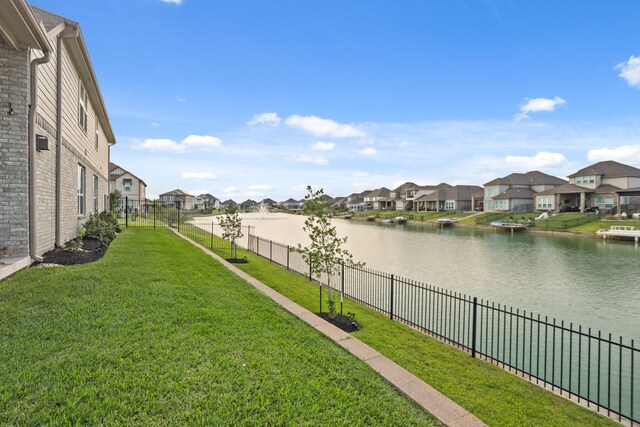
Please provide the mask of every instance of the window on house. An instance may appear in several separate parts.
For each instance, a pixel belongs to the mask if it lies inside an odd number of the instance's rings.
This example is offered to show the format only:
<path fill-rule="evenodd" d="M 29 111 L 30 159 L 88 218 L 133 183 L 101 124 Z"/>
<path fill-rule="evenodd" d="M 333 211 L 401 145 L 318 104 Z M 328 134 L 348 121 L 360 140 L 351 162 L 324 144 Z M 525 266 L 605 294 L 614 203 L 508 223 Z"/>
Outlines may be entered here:
<path fill-rule="evenodd" d="M 620 204 L 623 205 L 628 205 L 630 202 L 630 196 L 620 196 Z"/>
<path fill-rule="evenodd" d="M 490 197 L 492 197 L 498 194 L 499 190 L 499 187 L 489 187 L 485 188 L 485 196 Z"/>
<path fill-rule="evenodd" d="M 536 198 L 537 202 L 537 209 L 553 209 L 554 207 L 554 196 L 539 196 Z"/>
<path fill-rule="evenodd" d="M 82 83 L 79 80 L 79 90 L 78 113 L 78 122 L 81 128 L 85 131 L 87 130 L 87 112 L 88 100 L 87 93 Z"/>
<path fill-rule="evenodd" d="M 595 206 L 602 209 L 611 208 L 613 207 L 613 198 L 611 197 L 596 197 L 595 200 Z"/>
<path fill-rule="evenodd" d="M 449 201 L 445 201 L 444 206 L 444 210 L 454 210 L 455 208 L 455 201 L 451 200 L 447 200 Z"/>
<path fill-rule="evenodd" d="M 95 117 L 95 149 L 98 150 L 99 146 L 99 123 L 97 115 Z"/>
<path fill-rule="evenodd" d="M 495 200 L 495 209 L 500 210 L 505 210 L 509 209 L 509 201 L 507 200 Z"/>
<path fill-rule="evenodd" d="M 98 187 L 99 185 L 98 178 L 95 174 L 93 177 L 93 209 L 94 213 L 98 213 Z"/>
<path fill-rule="evenodd" d="M 576 184 L 584 184 L 595 183 L 595 176 L 578 176 L 580 177 L 576 177 Z"/>
<path fill-rule="evenodd" d="M 123 181 L 124 191 L 128 191 L 127 192 L 131 191 L 132 185 L 132 179 L 123 179 Z"/>
<path fill-rule="evenodd" d="M 78 165 L 78 170 L 77 195 L 78 211 L 78 215 L 84 215 L 85 213 L 86 179 L 86 170 L 82 165 Z"/>

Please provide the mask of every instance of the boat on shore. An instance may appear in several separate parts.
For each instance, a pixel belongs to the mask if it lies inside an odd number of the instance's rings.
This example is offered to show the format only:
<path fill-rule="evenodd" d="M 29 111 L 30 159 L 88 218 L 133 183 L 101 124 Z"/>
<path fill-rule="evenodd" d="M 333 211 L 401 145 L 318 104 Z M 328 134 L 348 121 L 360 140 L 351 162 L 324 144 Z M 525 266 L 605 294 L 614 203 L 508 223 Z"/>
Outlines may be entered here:
<path fill-rule="evenodd" d="M 398 216 L 394 218 L 394 221 L 398 223 L 399 224 L 403 224 L 407 222 L 407 218 L 406 218 L 402 216 Z"/>
<path fill-rule="evenodd" d="M 375 221 L 376 217 L 375 215 L 369 215 L 371 216 L 367 216 L 366 219 L 368 221 Z"/>
<path fill-rule="evenodd" d="M 638 244 L 640 237 L 640 230 L 636 230 L 635 226 L 624 226 L 618 225 L 616 226 L 610 226 L 608 230 L 599 229 L 595 234 L 603 236 L 603 239 L 607 239 L 609 237 L 613 238 L 628 239 L 633 239 Z"/>
<path fill-rule="evenodd" d="M 446 218 L 440 218 L 435 222 L 442 227 L 449 227 L 453 226 L 454 222 L 452 219 Z"/>
<path fill-rule="evenodd" d="M 498 230 L 514 232 L 519 231 L 523 231 L 527 229 L 527 224 L 509 222 L 501 221 L 494 221 L 489 224 L 495 229 Z"/>

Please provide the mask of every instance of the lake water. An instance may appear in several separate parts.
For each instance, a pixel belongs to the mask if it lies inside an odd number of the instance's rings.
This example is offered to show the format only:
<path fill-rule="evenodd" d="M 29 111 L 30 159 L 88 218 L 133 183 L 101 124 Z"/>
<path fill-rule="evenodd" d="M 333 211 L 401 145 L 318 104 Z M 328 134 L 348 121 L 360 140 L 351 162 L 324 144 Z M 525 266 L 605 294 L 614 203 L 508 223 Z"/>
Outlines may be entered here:
<path fill-rule="evenodd" d="M 339 236 L 348 236 L 347 248 L 353 253 L 356 260 L 365 262 L 369 268 L 380 270 L 433 285 L 538 314 L 577 325 L 617 337 L 621 335 L 626 339 L 640 339 L 640 248 L 632 242 L 606 241 L 589 238 L 554 236 L 529 232 L 511 234 L 491 230 L 457 227 L 443 228 L 422 224 L 387 224 L 350 220 L 334 219 Z M 255 226 L 255 235 L 289 245 L 305 244 L 308 240 L 302 229 L 305 217 L 278 213 L 242 214 L 243 225 Z"/>

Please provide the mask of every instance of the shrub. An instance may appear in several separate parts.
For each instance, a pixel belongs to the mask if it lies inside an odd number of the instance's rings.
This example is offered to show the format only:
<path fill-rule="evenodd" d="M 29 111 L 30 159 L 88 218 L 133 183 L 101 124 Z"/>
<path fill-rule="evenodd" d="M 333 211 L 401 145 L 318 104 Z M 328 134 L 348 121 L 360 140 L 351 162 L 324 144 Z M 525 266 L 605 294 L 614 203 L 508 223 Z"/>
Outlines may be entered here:
<path fill-rule="evenodd" d="M 84 225 L 85 232 L 84 233 L 84 237 L 88 239 L 94 239 L 98 241 L 104 246 L 108 246 L 113 239 L 115 238 L 117 233 L 121 230 L 115 215 L 110 212 L 105 211 L 97 214 L 91 214 L 89 218 Z"/>

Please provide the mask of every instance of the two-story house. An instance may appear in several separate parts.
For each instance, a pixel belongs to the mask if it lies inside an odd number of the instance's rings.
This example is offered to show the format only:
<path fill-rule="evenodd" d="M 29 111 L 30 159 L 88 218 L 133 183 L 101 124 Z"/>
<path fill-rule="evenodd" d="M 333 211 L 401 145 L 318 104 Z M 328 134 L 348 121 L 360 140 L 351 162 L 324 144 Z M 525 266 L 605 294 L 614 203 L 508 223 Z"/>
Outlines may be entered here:
<path fill-rule="evenodd" d="M 536 195 L 536 209 L 541 210 L 556 211 L 571 210 L 583 212 L 588 209 L 592 209 L 604 212 L 618 213 L 623 212 L 632 213 L 640 211 L 640 169 L 614 161 L 610 160 L 596 163 L 569 175 L 569 182 L 561 186 L 547 190 Z"/>
<path fill-rule="evenodd" d="M 366 206 L 374 210 L 382 210 L 386 209 L 387 203 L 390 198 L 390 191 L 387 187 L 382 187 L 375 190 L 371 191 L 367 193 L 363 196 L 363 200 Z"/>
<path fill-rule="evenodd" d="M 545 191 L 561 185 L 566 184 L 567 181 L 538 171 L 531 171 L 524 173 L 513 173 L 504 177 L 495 179 L 484 184 L 484 210 L 488 212 L 512 212 L 517 213 L 526 212 L 530 212 L 534 210 L 534 198 L 537 193 Z"/>
<path fill-rule="evenodd" d="M 115 163 L 109 163 L 109 194 L 117 190 L 120 192 L 122 198 L 127 199 L 128 208 L 140 207 L 145 204 L 146 198 L 146 183 L 138 177 Z"/>
<path fill-rule="evenodd" d="M 0 6 L 0 153 L 2 197 L 0 201 L 0 215 L 6 226 L 0 227 L 0 258 L 12 258 L 23 264 L 40 259 L 43 253 L 76 237 L 81 226 L 91 213 L 107 209 L 108 203 L 109 149 L 116 141 L 86 45 L 78 23 L 29 5 L 25 0 L 1 0 Z"/>
<path fill-rule="evenodd" d="M 477 204 L 475 198 L 482 189 L 482 187 L 470 185 L 458 185 L 454 186 L 444 183 L 438 185 L 436 190 L 430 192 L 415 199 L 416 211 L 441 211 L 462 212 L 474 210 Z"/>
<path fill-rule="evenodd" d="M 221 201 L 214 196 L 208 193 L 197 195 L 194 200 L 195 209 L 206 210 L 213 209 L 218 210 L 221 206 Z"/>
<path fill-rule="evenodd" d="M 161 194 L 160 195 L 160 202 L 165 205 L 171 205 L 175 206 L 178 210 L 193 210 L 195 207 L 195 200 L 194 196 L 187 193 L 179 189 L 177 189 Z"/>
<path fill-rule="evenodd" d="M 391 210 L 413 210 L 413 200 L 416 187 L 418 187 L 415 183 L 411 182 L 405 182 L 390 192 L 389 200 L 386 206 L 386 209 Z"/>

